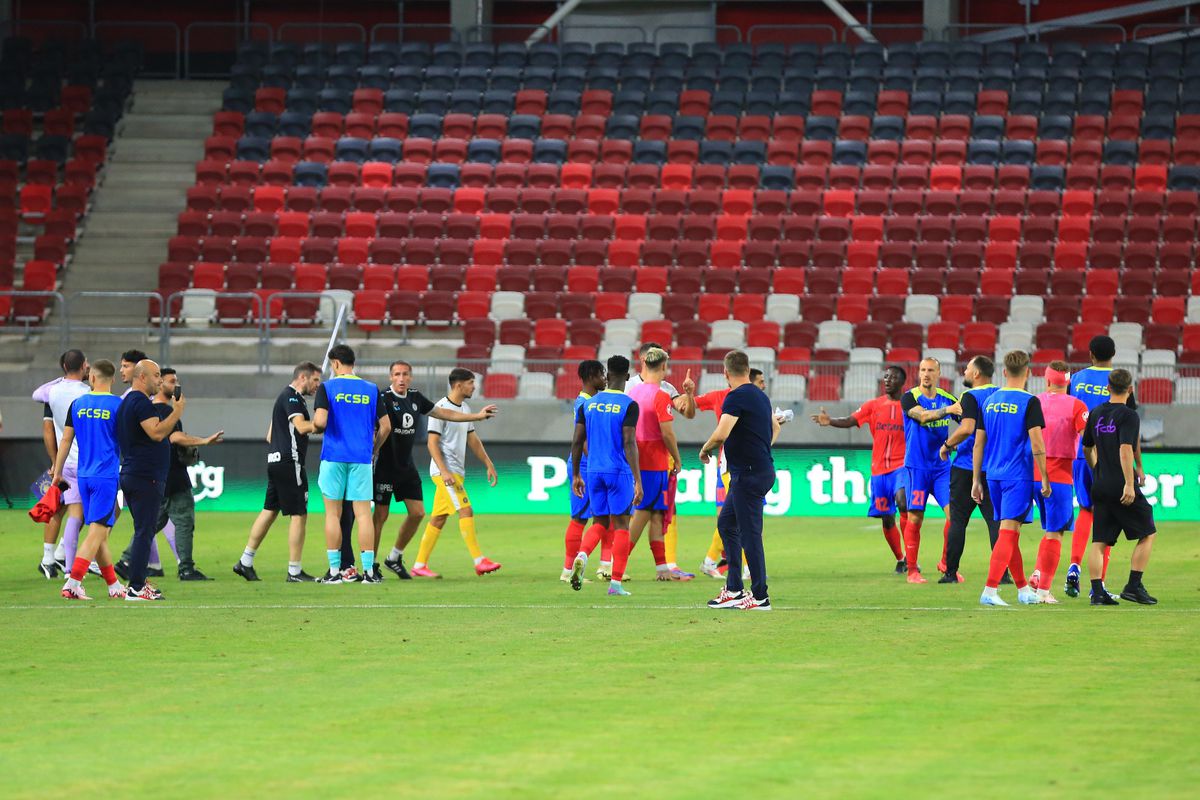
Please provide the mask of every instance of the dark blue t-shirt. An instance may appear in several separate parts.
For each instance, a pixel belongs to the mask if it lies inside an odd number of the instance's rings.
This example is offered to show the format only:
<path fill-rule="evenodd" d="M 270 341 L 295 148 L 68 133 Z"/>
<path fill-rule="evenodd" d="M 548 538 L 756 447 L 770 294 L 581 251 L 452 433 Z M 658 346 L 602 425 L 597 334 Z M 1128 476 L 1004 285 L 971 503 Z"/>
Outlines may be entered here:
<path fill-rule="evenodd" d="M 165 482 L 169 467 L 171 446 L 168 437 L 157 443 L 146 434 L 141 423 L 148 419 L 158 420 L 162 418 L 159 411 L 147 396 L 139 391 L 130 391 L 122 401 L 117 413 L 117 434 L 121 457 L 121 476 L 141 477 Z"/>
<path fill-rule="evenodd" d="M 724 445 L 725 455 L 731 474 L 746 470 L 762 470 L 773 469 L 773 460 L 771 452 L 772 426 L 772 407 L 769 399 L 765 393 L 749 382 L 730 391 L 722 404 L 722 412 L 739 418 Z"/>

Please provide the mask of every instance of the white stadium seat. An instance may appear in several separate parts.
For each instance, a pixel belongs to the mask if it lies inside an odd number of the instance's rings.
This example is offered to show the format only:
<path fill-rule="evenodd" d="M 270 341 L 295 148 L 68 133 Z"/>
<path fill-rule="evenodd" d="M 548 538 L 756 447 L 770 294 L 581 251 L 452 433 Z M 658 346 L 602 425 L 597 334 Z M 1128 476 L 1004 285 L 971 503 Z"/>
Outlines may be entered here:
<path fill-rule="evenodd" d="M 1031 322 L 1013 321 L 1010 316 L 1010 321 L 1000 324 L 998 338 L 998 349 L 1001 353 L 1016 349 L 1030 351 L 1032 347 L 1034 331 Z"/>
<path fill-rule="evenodd" d="M 528 372 L 520 375 L 518 389 L 518 399 L 552 399 L 554 387 L 554 376 L 550 374 L 541 372 Z"/>
<path fill-rule="evenodd" d="M 1042 320 L 1044 315 L 1044 300 L 1041 296 L 1018 295 L 1011 298 L 1009 314 L 1009 322 L 1022 322 L 1037 326 Z"/>
<path fill-rule="evenodd" d="M 651 293 L 639 292 L 630 294 L 628 304 L 628 316 L 640 322 L 660 319 L 662 315 L 662 295 Z"/>
<path fill-rule="evenodd" d="M 940 302 L 938 297 L 931 295 L 925 295 L 913 294 L 906 297 L 905 302 L 904 321 L 919 324 L 926 326 L 938 320 L 940 311 Z"/>
<path fill-rule="evenodd" d="M 182 293 L 182 301 L 180 317 L 186 325 L 208 325 L 215 312 L 215 290 L 207 289 L 188 289 Z"/>
<path fill-rule="evenodd" d="M 498 291 L 493 293 L 491 300 L 491 310 L 490 314 L 493 319 L 498 321 L 520 319 L 525 318 L 524 303 L 524 293 L 512 291 Z"/>
<path fill-rule="evenodd" d="M 801 319 L 799 296 L 787 294 L 772 294 L 767 296 L 764 319 L 782 324 Z"/>
<path fill-rule="evenodd" d="M 828 320 L 819 324 L 818 329 L 818 335 L 816 345 L 818 349 L 828 349 L 851 350 L 853 337 L 853 328 L 850 322 L 842 320 Z"/>
<path fill-rule="evenodd" d="M 780 403 L 797 403 L 805 401 L 807 396 L 806 387 L 806 377 L 802 375 L 781 374 L 776 376 L 769 386 L 770 397 L 773 402 Z"/>
<path fill-rule="evenodd" d="M 610 351 L 624 353 L 633 349 L 637 346 L 640 334 L 640 324 L 635 320 L 626 318 L 609 320 L 605 322 L 604 335 L 604 342 L 610 346 L 618 349 Z M 609 352 L 607 349 L 601 352 Z"/>
<path fill-rule="evenodd" d="M 490 372 L 521 375 L 524 371 L 525 348 L 519 345 L 503 345 L 497 344 L 492 348 Z"/>
<path fill-rule="evenodd" d="M 717 320 L 712 325 L 710 333 L 710 348 L 742 348 L 745 344 L 745 323 L 737 320 Z"/>
<path fill-rule="evenodd" d="M 745 349 L 750 362 L 751 367 L 762 370 L 769 375 L 773 371 L 776 357 L 776 349 L 767 347 L 751 347 Z"/>
<path fill-rule="evenodd" d="M 713 391 L 723 389 L 728 387 L 728 383 L 723 373 L 719 373 L 705 372 L 700 378 L 697 388 L 698 394 L 704 394 Z"/>

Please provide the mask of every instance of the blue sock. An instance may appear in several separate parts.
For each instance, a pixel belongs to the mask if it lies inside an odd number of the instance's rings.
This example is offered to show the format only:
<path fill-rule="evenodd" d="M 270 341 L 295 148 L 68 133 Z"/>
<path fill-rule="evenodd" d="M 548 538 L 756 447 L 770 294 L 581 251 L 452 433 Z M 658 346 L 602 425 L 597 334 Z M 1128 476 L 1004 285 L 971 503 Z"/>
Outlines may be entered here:
<path fill-rule="evenodd" d="M 375 557 L 374 551 L 361 551 L 361 557 L 364 574 L 369 574 L 373 572 Z"/>
<path fill-rule="evenodd" d="M 340 573 L 340 567 L 341 561 L 340 550 L 336 549 L 331 550 L 327 550 L 327 557 L 329 565 L 329 572 L 332 574 L 336 574 Z"/>

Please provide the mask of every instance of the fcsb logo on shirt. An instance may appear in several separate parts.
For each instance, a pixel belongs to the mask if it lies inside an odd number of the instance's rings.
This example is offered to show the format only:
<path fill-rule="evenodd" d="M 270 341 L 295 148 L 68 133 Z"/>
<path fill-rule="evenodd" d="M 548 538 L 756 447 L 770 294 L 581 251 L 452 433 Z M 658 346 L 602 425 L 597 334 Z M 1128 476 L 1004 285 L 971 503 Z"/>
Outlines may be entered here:
<path fill-rule="evenodd" d="M 350 404 L 357 404 L 368 405 L 371 401 L 371 396 L 364 394 L 338 393 L 334 396 L 335 401 Z"/>
<path fill-rule="evenodd" d="M 1018 405 L 1011 403 L 990 403 L 985 407 L 985 411 L 1010 414 L 1015 414 L 1019 412 Z"/>
<path fill-rule="evenodd" d="M 106 420 L 111 419 L 111 413 L 109 409 L 97 408 L 82 408 L 77 410 L 77 416 L 81 418 L 86 418 L 102 420 Z"/>
<path fill-rule="evenodd" d="M 1110 394 L 1108 387 L 1104 385 L 1084 384 L 1080 383 L 1071 390 L 1080 394 L 1089 394 L 1108 397 Z"/>
<path fill-rule="evenodd" d="M 618 413 L 622 410 L 620 404 L 606 403 L 592 403 L 588 405 L 589 410 L 594 410 L 600 413 Z"/>

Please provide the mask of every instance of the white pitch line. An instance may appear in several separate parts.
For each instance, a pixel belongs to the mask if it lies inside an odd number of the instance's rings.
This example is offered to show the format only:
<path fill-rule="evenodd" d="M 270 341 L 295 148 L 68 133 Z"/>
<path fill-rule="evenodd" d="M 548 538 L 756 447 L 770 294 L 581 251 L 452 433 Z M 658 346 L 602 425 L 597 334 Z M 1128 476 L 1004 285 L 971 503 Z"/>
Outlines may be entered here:
<path fill-rule="evenodd" d="M 702 605 L 631 605 L 627 604 L 597 605 L 551 604 L 427 604 L 390 604 L 384 603 L 342 604 L 187 604 L 153 603 L 140 605 L 163 610 L 241 610 L 269 609 L 322 610 L 371 610 L 375 609 L 420 610 L 593 610 L 613 611 L 624 610 L 654 611 L 658 610 L 681 611 L 708 610 Z M 864 606 L 810 607 L 773 605 L 774 610 L 792 612 L 802 611 L 825 612 L 959 612 L 985 610 L 980 607 L 910 607 Z M 26 605 L 0 606 L 0 611 L 61 610 L 109 607 L 116 605 L 72 603 L 49 605 Z M 1200 609 L 1172 609 L 1176 612 L 1192 612 Z"/>
<path fill-rule="evenodd" d="M 408 610 L 592 610 L 612 611 L 627 610 L 652 611 L 686 611 L 709 610 L 703 605 L 636 605 L 615 603 L 610 605 L 579 604 L 490 604 L 486 603 L 404 604 L 374 603 L 352 604 L 339 603 L 323 604 L 261 604 L 241 603 L 219 604 L 174 604 L 164 602 L 138 604 L 139 606 L 155 609 L 185 611 L 236 610 L 365 610 L 387 609 Z M 773 605 L 774 610 L 789 612 L 922 612 L 1018 611 L 1018 607 L 1000 608 L 975 606 L 961 607 L 822 606 L 814 607 Z M 0 606 L 0 611 L 61 610 L 73 611 L 77 609 L 127 607 L 125 603 L 92 603 L 66 602 L 61 604 Z M 1157 609 L 1152 613 L 1199 613 L 1200 608 L 1175 608 L 1171 609 Z"/>

